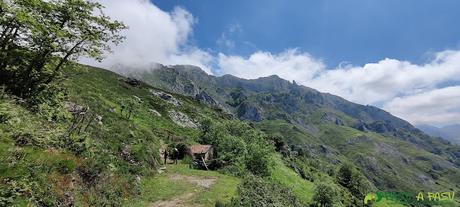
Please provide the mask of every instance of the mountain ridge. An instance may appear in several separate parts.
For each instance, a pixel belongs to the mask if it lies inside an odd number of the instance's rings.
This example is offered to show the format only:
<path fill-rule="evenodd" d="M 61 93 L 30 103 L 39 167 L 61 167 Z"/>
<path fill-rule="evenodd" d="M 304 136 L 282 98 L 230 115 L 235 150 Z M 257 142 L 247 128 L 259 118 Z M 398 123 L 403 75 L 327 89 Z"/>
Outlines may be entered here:
<path fill-rule="evenodd" d="M 233 185 L 216 184 L 216 188 L 200 190 L 190 202 L 206 206 L 213 206 L 219 201 L 230 202 L 234 199 L 243 199 L 253 193 L 266 196 L 268 200 L 282 195 L 282 199 L 299 199 L 304 206 L 314 204 L 315 187 L 328 182 L 336 191 L 336 204 L 340 206 L 364 206 L 362 202 L 366 193 L 380 191 L 402 191 L 416 194 L 421 191 L 440 192 L 460 190 L 460 147 L 452 145 L 441 139 L 430 137 L 420 132 L 408 123 L 378 108 L 354 104 L 339 97 L 323 93 L 273 76 L 254 80 L 246 80 L 231 76 L 213 77 L 185 66 L 181 69 L 169 68 L 135 76 L 138 80 L 117 74 L 107 70 L 88 66 L 68 67 L 63 72 L 66 78 L 62 85 L 68 94 L 66 101 L 72 105 L 89 110 L 79 130 L 75 130 L 70 138 L 66 135 L 69 128 L 77 117 L 73 116 L 52 122 L 42 115 L 31 112 L 12 97 L 0 97 L 0 133 L 7 136 L 0 136 L 0 175 L 15 182 L 0 183 L 7 192 L 15 192 L 16 181 L 26 187 L 29 182 L 38 182 L 31 192 L 53 204 L 70 195 L 75 199 L 76 205 L 120 206 L 125 202 L 133 202 L 143 206 L 156 201 L 180 197 L 183 192 L 192 192 L 192 188 L 182 186 L 173 189 L 177 182 L 170 177 L 178 173 L 182 175 L 204 175 L 201 171 L 191 170 L 186 159 L 180 161 L 176 168 L 169 167 L 163 170 L 161 149 L 196 144 L 213 145 L 217 147 L 217 165 L 221 160 L 224 165 L 215 172 L 209 172 L 223 180 L 232 180 Z M 243 175 L 266 168 L 263 186 L 273 186 L 262 191 Z M 49 173 L 64 178 L 77 178 L 70 183 L 78 188 L 66 190 L 67 194 L 54 194 L 62 182 L 49 177 Z M 352 174 L 352 186 L 340 181 L 341 169 L 349 169 Z M 17 163 L 17 152 L 27 153 L 27 159 Z M 15 203 L 27 198 L 28 194 L 11 197 Z M 38 163 L 46 163 L 47 167 L 28 171 Z M 161 191 L 170 192 L 170 195 L 155 196 Z M 194 200 L 200 196 L 206 196 L 207 200 Z M 61 108 L 63 114 L 69 109 Z M 45 162 L 39 158 L 46 157 Z"/>
<path fill-rule="evenodd" d="M 368 117 L 362 116 L 363 121 L 368 121 L 386 119 L 395 123 L 399 126 L 411 128 L 415 128 L 412 124 L 400 118 L 395 116 L 388 112 L 375 106 L 358 104 L 351 102 L 339 96 L 328 93 L 322 93 L 315 89 L 305 86 L 290 82 L 275 75 L 253 79 L 244 79 L 228 74 L 221 76 L 214 76 L 208 74 L 196 66 L 184 65 L 180 65 L 168 66 L 158 65 L 157 68 L 135 73 L 122 73 L 122 74 L 134 77 L 144 81 L 149 84 L 186 95 L 195 96 L 197 92 L 201 90 L 207 92 L 211 88 L 212 90 L 219 91 L 219 88 L 227 87 L 236 88 L 249 88 L 252 92 L 259 93 L 270 92 L 274 90 L 281 91 L 287 91 L 296 88 L 301 90 L 310 92 L 310 96 L 316 96 L 313 104 L 318 104 L 318 102 L 325 105 L 348 112 L 348 114 L 359 117 L 359 112 L 364 111 L 369 112 Z M 168 83 L 169 87 L 165 86 L 165 82 L 170 80 L 157 80 L 158 82 L 148 80 L 149 76 L 160 78 L 162 74 L 167 74 L 170 72 L 174 73 L 179 77 L 173 82 Z M 174 86 L 174 84 L 183 84 L 181 78 L 190 83 L 195 90 L 181 90 L 181 87 Z M 359 107 L 359 109 L 351 109 L 354 107 Z M 206 80 L 208 83 L 203 84 Z"/>
<path fill-rule="evenodd" d="M 328 160 L 332 152 L 336 151 L 338 156 L 344 156 L 353 161 L 374 184 L 378 189 L 395 190 L 421 188 L 425 186 L 437 185 L 439 177 L 446 176 L 451 180 L 456 180 L 460 175 L 460 148 L 452 145 L 443 139 L 429 136 L 408 122 L 374 106 L 356 104 L 334 95 L 326 93 L 282 79 L 277 76 L 271 76 L 248 80 L 229 75 L 217 77 L 207 74 L 196 66 L 169 66 L 159 65 L 158 68 L 125 74 L 143 81 L 155 87 L 168 91 L 192 97 L 201 102 L 207 103 L 196 95 L 206 93 L 216 104 L 208 104 L 227 112 L 240 119 L 249 121 L 262 130 L 274 136 L 280 136 L 291 149 L 300 153 L 304 150 L 309 151 L 322 151 L 326 149 L 325 153 L 315 154 Z M 407 183 L 409 179 L 415 177 L 418 182 Z M 390 173 L 399 178 L 387 177 Z M 446 169 L 453 169 L 450 175 Z M 412 165 L 408 170 L 404 170 L 408 165 Z M 426 162 L 439 164 L 427 164 Z"/>

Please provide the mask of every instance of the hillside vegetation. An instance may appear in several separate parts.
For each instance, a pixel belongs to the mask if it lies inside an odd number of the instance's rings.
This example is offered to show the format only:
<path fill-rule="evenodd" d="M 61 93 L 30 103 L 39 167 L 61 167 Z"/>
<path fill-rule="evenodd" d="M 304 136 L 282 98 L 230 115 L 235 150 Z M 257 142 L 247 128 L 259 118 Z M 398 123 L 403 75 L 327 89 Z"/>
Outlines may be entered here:
<path fill-rule="evenodd" d="M 64 74 L 67 78 L 63 83 L 68 98 L 67 109 L 63 106 L 58 117 L 49 116 L 46 109 L 31 112 L 21 99 L 7 94 L 2 95 L 0 111 L 2 122 L 0 126 L 2 154 L 0 172 L 2 205 L 24 206 L 31 204 L 42 206 L 70 205 L 83 206 L 146 206 L 171 202 L 187 206 L 192 205 L 212 206 L 216 205 L 241 206 L 275 206 L 279 205 L 302 206 L 322 201 L 315 197 L 318 184 L 324 184 L 332 190 L 330 202 L 339 205 L 362 205 L 362 195 L 375 189 L 352 165 L 342 165 L 348 161 L 343 155 L 330 155 L 335 161 L 330 162 L 321 156 L 313 155 L 313 149 L 302 155 L 288 149 L 283 137 L 270 131 L 284 132 L 304 139 L 303 134 L 295 129 L 281 129 L 282 122 L 263 122 L 252 124 L 231 118 L 227 113 L 207 106 L 193 99 L 175 94 L 169 94 L 181 104 L 177 106 L 153 94 L 163 91 L 144 84 L 130 85 L 128 79 L 108 71 L 85 66 L 65 68 Z M 218 146 L 218 159 L 226 163 L 215 172 L 188 169 L 188 160 L 181 160 L 179 165 L 167 165 L 165 170 L 159 149 L 182 143 L 187 145 L 195 143 L 212 144 Z M 353 186 L 340 185 L 338 173 L 343 166 L 348 166 L 358 180 L 357 187 L 365 189 L 355 191 Z M 170 111 L 181 112 L 197 123 L 195 127 L 182 126 L 171 119 Z M 87 108 L 85 118 L 74 130 L 75 117 L 68 112 L 69 105 Z M 197 185 L 195 180 L 211 182 L 208 186 Z M 335 133 L 362 133 L 351 129 Z"/>
<path fill-rule="evenodd" d="M 375 107 L 355 104 L 333 95 L 321 93 L 313 89 L 298 85 L 274 76 L 250 80 L 242 79 L 228 75 L 217 77 L 208 75 L 195 66 L 166 66 L 158 65 L 152 69 L 141 69 L 123 74 L 141 79 L 148 83 L 160 88 L 189 96 L 211 107 L 234 114 L 238 119 L 252 121 L 256 127 L 275 140 L 277 151 L 285 156 L 289 166 L 300 175 L 315 180 L 314 169 L 333 176 L 337 165 L 346 162 L 350 162 L 357 167 L 370 183 L 370 188 L 386 191 L 397 191 L 418 192 L 422 189 L 426 191 L 455 191 L 459 189 L 460 148 L 442 139 L 430 137 L 407 122 Z M 307 165 L 306 170 L 302 171 L 304 163 L 313 163 Z M 119 72 L 137 70 L 128 68 Z"/>
<path fill-rule="evenodd" d="M 119 43 L 125 38 L 119 34 L 127 26 L 104 15 L 102 4 L 84 0 L 11 0 L 0 3 L 0 206 L 254 206 L 365 206 L 364 198 L 378 191 L 409 192 L 413 206 L 459 206 L 458 196 L 446 202 L 417 202 L 413 200 L 419 192 L 458 192 L 460 188 L 460 147 L 438 138 L 430 137 L 403 120 L 375 107 L 355 104 L 333 95 L 323 93 L 273 76 L 250 80 L 241 79 L 229 75 L 214 77 L 193 66 L 158 66 L 153 70 L 117 66 L 120 74 L 76 63 L 77 58 L 84 57 L 100 60 L 111 45 Z M 203 165 L 204 159 L 193 161 L 187 150 L 194 144 L 211 145 L 217 153 Z M 394 206 L 398 201 L 385 199 L 377 206 Z"/>

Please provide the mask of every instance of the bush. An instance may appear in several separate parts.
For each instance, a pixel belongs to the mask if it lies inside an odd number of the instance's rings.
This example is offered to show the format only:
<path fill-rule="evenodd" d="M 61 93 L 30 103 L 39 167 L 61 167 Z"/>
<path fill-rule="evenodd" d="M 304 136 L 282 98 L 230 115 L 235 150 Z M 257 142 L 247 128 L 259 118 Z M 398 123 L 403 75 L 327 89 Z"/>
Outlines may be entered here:
<path fill-rule="evenodd" d="M 248 174 L 247 173 L 244 163 L 236 163 L 232 165 L 228 165 L 219 170 L 221 173 L 233 176 L 242 177 Z"/>
<path fill-rule="evenodd" d="M 370 189 L 370 185 L 366 178 L 356 169 L 354 167 L 351 163 L 346 163 L 342 164 L 337 173 L 337 182 L 341 185 L 349 190 L 351 194 L 359 200 L 362 200 L 369 190 Z"/>
<path fill-rule="evenodd" d="M 1 111 L 3 112 L 0 112 L 0 124 L 6 123 L 11 117 L 10 116 L 10 115 L 5 112 Z"/>
<path fill-rule="evenodd" d="M 313 201 L 316 206 L 327 207 L 332 207 L 336 197 L 336 192 L 334 188 L 329 184 L 325 183 L 321 183 L 317 184 L 314 190 Z"/>
<path fill-rule="evenodd" d="M 246 144 L 242 138 L 226 135 L 219 140 L 219 143 L 217 147 L 218 157 L 220 159 L 228 163 L 234 163 L 238 162 L 243 161 L 244 156 L 247 154 Z"/>
<path fill-rule="evenodd" d="M 140 144 L 136 144 L 132 146 L 132 153 L 134 160 L 141 163 L 146 166 L 150 168 L 154 168 L 158 167 L 157 165 L 159 164 L 158 161 L 160 158 L 158 153 L 159 149 L 154 146 L 155 145 L 142 143 Z"/>
<path fill-rule="evenodd" d="M 249 145 L 248 150 L 248 154 L 245 158 L 245 163 L 246 167 L 249 171 L 255 175 L 262 176 L 269 176 L 270 174 L 270 168 L 271 162 L 267 148 L 262 147 L 259 145 L 254 143 Z"/>
<path fill-rule="evenodd" d="M 291 206 L 302 206 L 301 204 L 291 190 L 273 181 L 267 181 L 262 178 L 254 176 L 247 176 L 243 181 L 241 185 L 239 186 L 238 191 L 240 197 L 239 200 L 240 206 L 264 207 Z"/>
<path fill-rule="evenodd" d="M 76 165 L 74 161 L 70 160 L 62 160 L 55 164 L 57 165 L 55 166 L 58 172 L 62 174 L 68 174 L 72 172 L 76 169 Z"/>
<path fill-rule="evenodd" d="M 34 136 L 29 133 L 21 133 L 13 135 L 13 140 L 14 138 L 15 144 L 16 146 L 23 147 L 27 145 L 32 145 L 36 144 L 35 141 L 36 140 L 32 137 Z"/>
<path fill-rule="evenodd" d="M 337 180 L 339 184 L 347 188 L 350 188 L 352 184 L 352 178 L 354 173 L 354 167 L 349 163 L 345 163 L 341 165 L 337 173 Z"/>
<path fill-rule="evenodd" d="M 10 206 L 14 199 L 17 195 L 14 191 L 6 188 L 5 188 L 2 183 L 2 187 L 0 189 L 0 206 Z"/>
<path fill-rule="evenodd" d="M 89 159 L 85 161 L 82 165 L 77 168 L 77 171 L 80 176 L 86 185 L 90 187 L 95 186 L 104 168 L 102 163 L 97 161 L 93 158 L 94 159 Z"/>
<path fill-rule="evenodd" d="M 233 175 L 244 175 L 247 171 L 255 175 L 262 176 L 267 176 L 270 174 L 269 170 L 271 161 L 270 160 L 270 154 L 272 149 L 268 143 L 265 135 L 261 132 L 253 128 L 249 124 L 238 121 L 227 121 L 223 123 L 214 123 L 209 121 L 205 121 L 202 126 L 202 135 L 199 142 L 206 144 L 212 144 L 216 147 L 217 155 L 217 159 L 223 163 L 225 168 L 223 171 Z"/>
<path fill-rule="evenodd" d="M 28 102 L 32 105 L 32 109 L 40 115 L 44 117 L 50 121 L 56 121 L 68 119 L 70 115 L 65 108 L 64 105 L 65 100 L 67 100 L 67 93 L 64 88 L 57 85 L 45 85 L 42 90 L 38 93 L 34 94 Z"/>
<path fill-rule="evenodd" d="M 87 149 L 87 142 L 86 144 L 87 139 L 84 135 L 80 135 L 73 134 L 66 136 L 62 136 L 60 140 L 60 146 L 65 149 L 67 149 L 76 155 L 80 155 L 86 151 Z"/>

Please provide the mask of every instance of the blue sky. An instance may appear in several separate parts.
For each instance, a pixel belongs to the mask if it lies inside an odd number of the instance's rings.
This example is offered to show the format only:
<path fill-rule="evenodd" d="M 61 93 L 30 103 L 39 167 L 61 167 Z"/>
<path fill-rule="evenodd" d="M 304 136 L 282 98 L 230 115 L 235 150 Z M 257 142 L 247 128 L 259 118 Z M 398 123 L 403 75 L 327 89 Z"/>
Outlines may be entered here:
<path fill-rule="evenodd" d="M 385 58 L 394 58 L 419 63 L 426 62 L 430 57 L 429 53 L 450 49 L 458 49 L 460 45 L 460 1 L 456 0 L 356 0 L 327 0 L 319 1 L 293 0 L 289 1 L 281 0 L 237 0 L 227 1 L 205 0 L 196 1 L 186 0 L 159 0 L 153 1 L 161 10 L 170 11 L 180 5 L 191 13 L 199 20 L 194 27 L 193 39 L 199 47 L 234 55 L 240 55 L 247 56 L 258 50 L 269 51 L 273 53 L 278 53 L 288 48 L 297 48 L 323 60 L 328 67 L 334 67 L 343 62 L 348 62 L 354 65 L 360 65 L 371 62 L 375 62 Z M 225 48 L 217 43 L 224 33 L 230 41 L 235 43 L 233 48 Z M 239 30 L 232 33 L 228 29 L 236 25 L 240 26 Z"/>
<path fill-rule="evenodd" d="M 251 79 L 273 75 L 325 92 L 337 95 L 357 103 L 377 106 L 414 124 L 429 124 L 439 126 L 460 123 L 460 23 L 460 0 L 334 0 L 310 1 L 292 0 L 288 1 L 274 0 L 255 1 L 247 0 L 218 1 L 214 0 L 97 0 L 105 6 L 105 14 L 130 26 L 123 33 L 127 39 L 121 44 L 113 47 L 113 53 L 107 54 L 104 62 L 82 61 L 86 63 L 125 73 L 129 70 L 146 70 L 155 68 L 156 63 L 167 65 L 181 64 L 196 65 L 211 75 L 231 74 L 238 77 Z"/>

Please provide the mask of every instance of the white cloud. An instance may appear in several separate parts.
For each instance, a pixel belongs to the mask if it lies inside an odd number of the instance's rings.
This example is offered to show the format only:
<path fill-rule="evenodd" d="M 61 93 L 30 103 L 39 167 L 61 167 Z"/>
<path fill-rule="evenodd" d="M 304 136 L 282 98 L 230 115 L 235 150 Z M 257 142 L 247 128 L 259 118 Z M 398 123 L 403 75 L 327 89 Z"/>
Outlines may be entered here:
<path fill-rule="evenodd" d="M 414 97 L 428 98 L 439 94 L 436 89 L 442 85 L 460 81 L 460 51 L 447 51 L 436 53 L 434 58 L 431 62 L 421 65 L 413 64 L 409 62 L 392 59 L 385 59 L 376 63 L 370 63 L 363 66 L 350 66 L 327 69 L 321 61 L 310 56 L 309 54 L 290 49 L 278 54 L 273 54 L 266 52 L 257 52 L 246 58 L 238 56 L 228 56 L 220 54 L 217 62 L 223 72 L 245 78 L 254 78 L 276 74 L 284 79 L 291 80 L 316 89 L 338 95 L 357 103 L 384 106 L 386 110 L 402 117 L 414 123 L 431 123 L 435 124 L 446 123 L 460 123 L 460 118 L 454 118 L 456 114 L 451 112 L 457 105 L 452 104 L 459 102 L 460 97 L 451 92 L 456 90 L 460 93 L 459 88 L 455 87 L 449 89 L 451 93 L 444 95 L 451 98 L 450 102 L 446 101 L 437 104 L 446 106 L 437 108 L 433 106 L 423 108 L 420 101 L 414 102 Z M 413 108 L 424 109 L 423 115 L 411 115 L 414 111 L 408 110 Z M 433 104 L 439 102 L 435 100 Z"/>
<path fill-rule="evenodd" d="M 326 68 L 322 61 L 304 52 L 294 49 L 288 49 L 283 52 L 276 54 L 264 51 L 258 51 L 247 57 L 227 55 L 221 51 L 216 57 L 205 50 L 199 48 L 190 43 L 190 39 L 193 34 L 193 26 L 198 21 L 187 11 L 179 7 L 170 12 L 163 11 L 148 0 L 97 0 L 106 6 L 105 12 L 113 18 L 125 22 L 130 28 L 124 32 L 127 40 L 119 46 L 114 48 L 114 54 L 108 54 L 107 59 L 100 63 L 83 60 L 84 63 L 109 68 L 116 64 L 127 65 L 132 68 L 145 68 L 150 66 L 154 63 L 171 64 L 189 64 L 199 66 L 209 73 L 218 70 L 225 74 L 231 74 L 239 77 L 252 79 L 265 76 L 276 75 L 288 80 L 293 80 L 304 85 L 326 92 L 338 95 L 355 102 L 363 104 L 370 104 L 383 107 L 390 112 L 414 123 L 423 123 L 441 125 L 448 123 L 460 123 L 459 105 L 460 101 L 460 51 L 445 51 L 434 54 L 433 60 L 425 64 L 415 64 L 405 61 L 393 59 L 384 59 L 378 62 L 357 66 L 348 65 L 330 69 Z M 216 43 L 224 50 L 236 47 L 235 38 L 243 30 L 240 24 L 234 24 L 229 26 Z M 214 62 L 219 67 L 210 69 Z M 458 85 L 456 86 L 442 88 L 447 85 Z M 250 48 L 257 48 L 253 44 Z"/>
<path fill-rule="evenodd" d="M 438 87 L 438 85 L 449 81 L 456 81 L 460 80 L 460 51 L 445 51 L 436 54 L 435 59 L 427 64 L 421 65 L 412 64 L 409 62 L 392 59 L 387 59 L 374 63 L 367 64 L 361 67 L 354 67 L 343 69 L 336 69 L 324 71 L 320 76 L 312 80 L 308 80 L 308 85 L 329 92 L 343 96 L 353 101 L 366 104 L 375 104 L 387 102 L 396 97 L 415 94 L 427 91 Z"/>
<path fill-rule="evenodd" d="M 106 7 L 104 10 L 106 14 L 117 20 L 123 21 L 130 28 L 122 33 L 128 38 L 123 43 L 118 46 L 113 48 L 114 54 L 108 54 L 106 59 L 102 63 L 86 60 L 81 60 L 85 63 L 108 68 L 118 64 L 141 68 L 149 67 L 152 63 L 173 64 L 189 64 L 198 66 L 204 69 L 206 72 L 211 73 L 209 65 L 212 57 L 209 53 L 191 45 L 189 39 L 193 31 L 193 24 L 197 21 L 189 12 L 182 8 L 176 7 L 172 12 L 164 12 L 148 0 L 97 0 Z"/>
<path fill-rule="evenodd" d="M 231 74 L 239 77 L 252 79 L 260 77 L 273 75 L 275 74 L 287 80 L 308 80 L 313 78 L 315 74 L 323 70 L 324 66 L 321 62 L 315 59 L 306 53 L 302 53 L 295 49 L 290 49 L 278 54 L 272 54 L 268 52 L 262 52 L 260 51 L 253 54 L 248 58 L 244 58 L 240 56 L 230 56 L 220 53 L 218 59 L 218 64 L 223 73 Z"/>
<path fill-rule="evenodd" d="M 441 89 L 436 89 L 418 94 L 413 95 L 400 98 L 399 97 L 392 100 L 384 105 L 384 109 L 391 111 L 398 116 L 404 117 L 418 124 L 425 124 L 444 125 L 447 123 L 460 123 L 460 86 L 454 86 L 450 87 L 446 87 Z"/>

